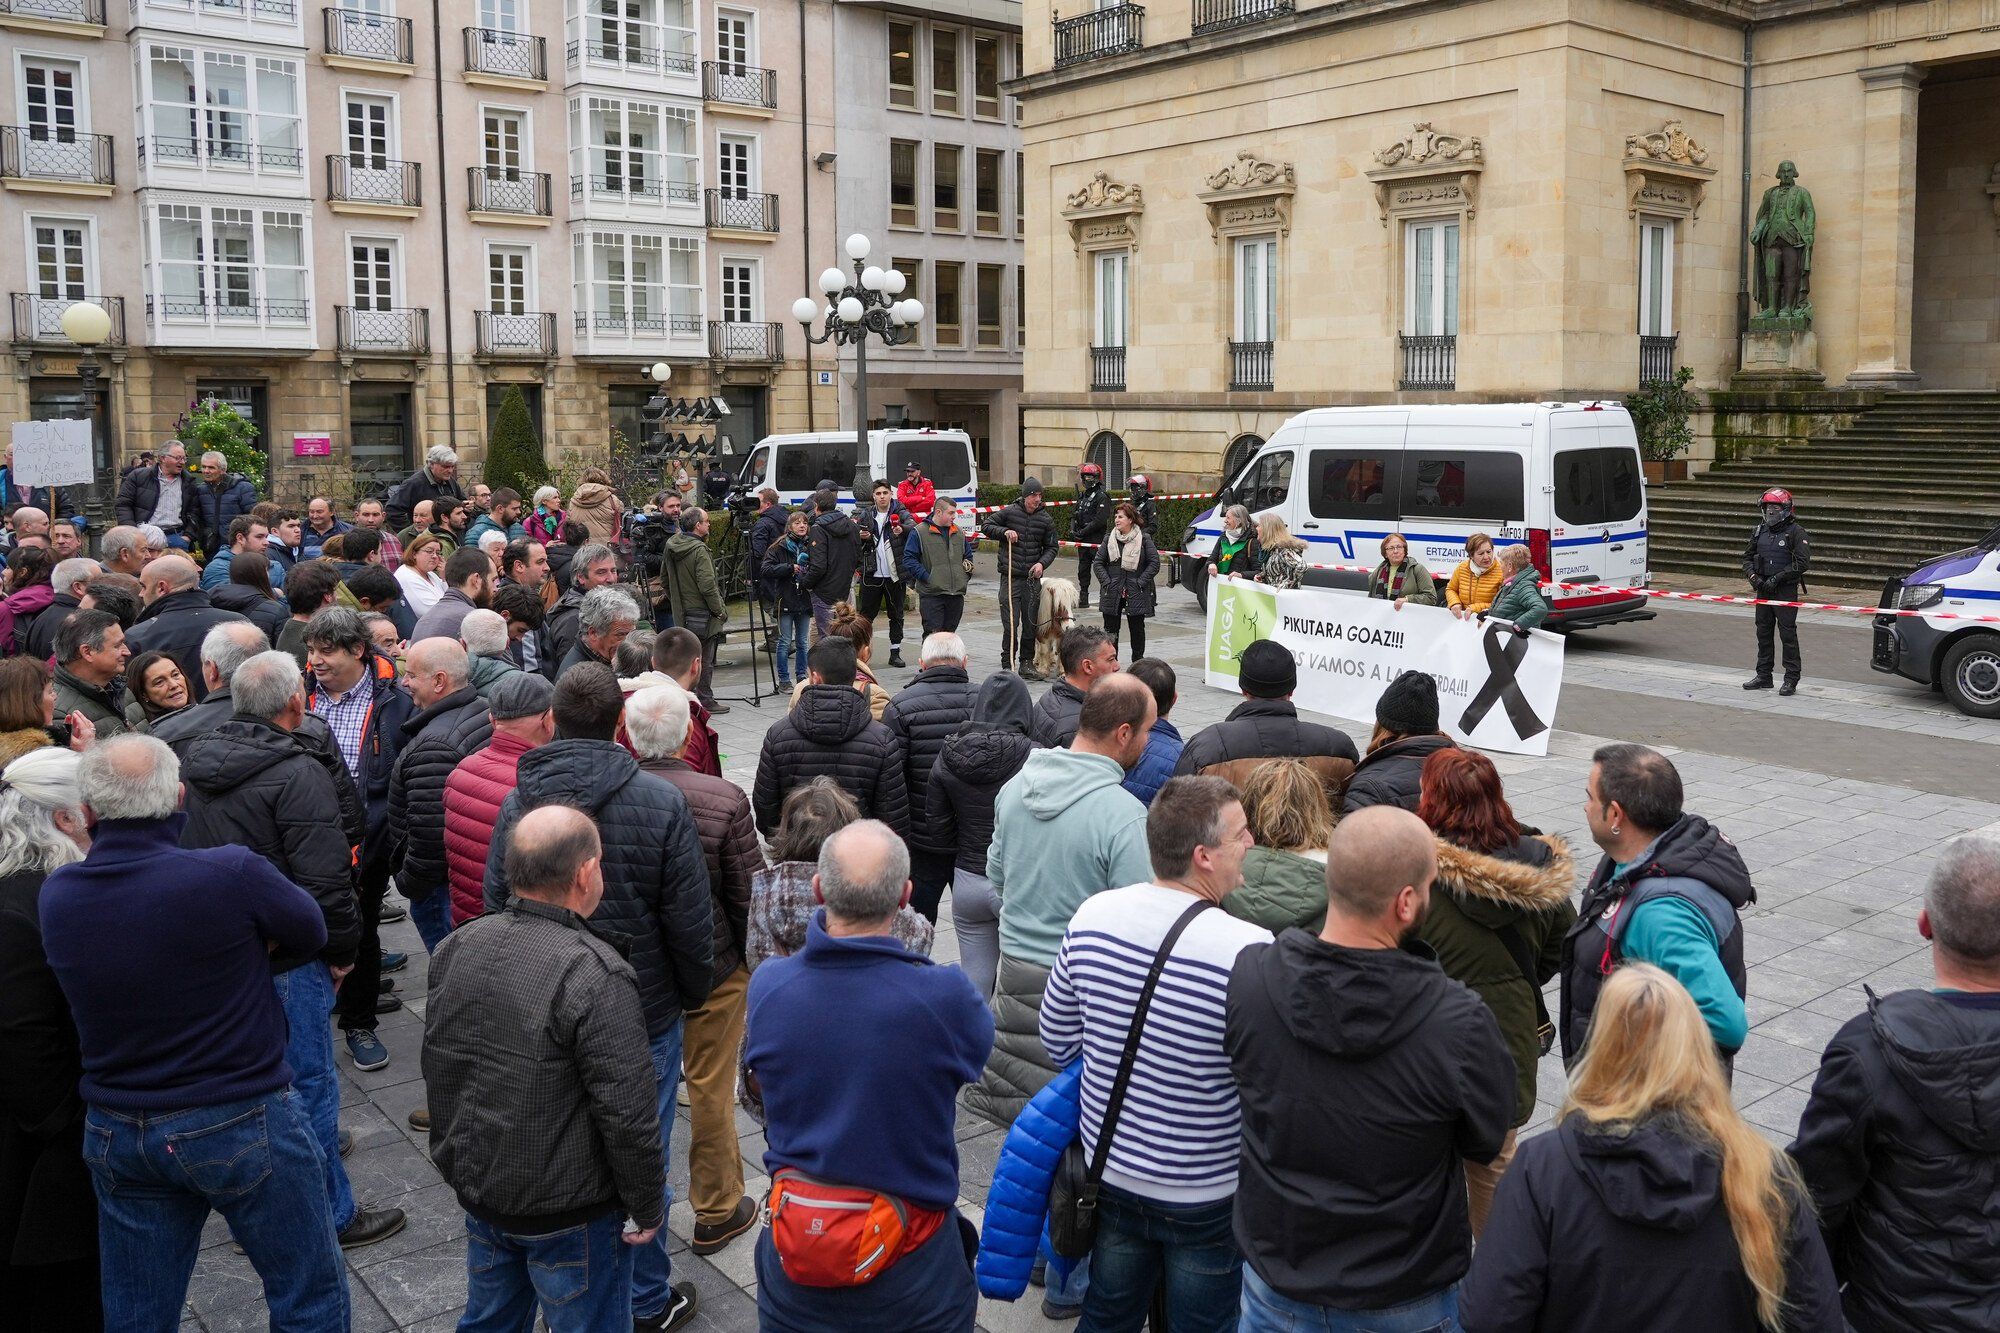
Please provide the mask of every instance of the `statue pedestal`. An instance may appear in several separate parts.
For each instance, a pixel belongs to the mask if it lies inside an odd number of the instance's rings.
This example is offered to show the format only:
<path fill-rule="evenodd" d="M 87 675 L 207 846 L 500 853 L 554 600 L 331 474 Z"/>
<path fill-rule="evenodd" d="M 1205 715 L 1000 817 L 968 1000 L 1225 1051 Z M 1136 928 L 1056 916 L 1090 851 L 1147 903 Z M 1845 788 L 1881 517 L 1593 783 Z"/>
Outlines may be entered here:
<path fill-rule="evenodd" d="M 1809 329 L 1753 329 L 1741 337 L 1740 370 L 1732 378 L 1732 386 L 1741 389 L 1811 389 L 1823 387 L 1825 380 L 1818 367 L 1816 335 Z"/>

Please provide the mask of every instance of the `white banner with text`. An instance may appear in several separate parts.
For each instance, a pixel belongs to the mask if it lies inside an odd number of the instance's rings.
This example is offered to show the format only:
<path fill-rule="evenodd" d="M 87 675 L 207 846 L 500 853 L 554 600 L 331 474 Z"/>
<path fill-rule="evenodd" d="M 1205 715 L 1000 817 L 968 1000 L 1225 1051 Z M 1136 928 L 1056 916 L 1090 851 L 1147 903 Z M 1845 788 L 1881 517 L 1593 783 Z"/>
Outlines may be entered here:
<path fill-rule="evenodd" d="M 1254 640 L 1271 639 L 1293 652 L 1299 682 L 1294 698 L 1301 707 L 1350 719 L 1371 719 L 1381 692 L 1404 670 L 1424 670 L 1437 680 L 1441 729 L 1458 741 L 1481 749 L 1531 755 L 1546 755 L 1562 682 L 1564 645 L 1562 637 L 1542 631 L 1519 632 L 1505 622 L 1460 620 L 1443 608 L 1407 605 L 1400 611 L 1389 601 L 1321 589 L 1277 590 L 1241 580 L 1225 579 L 1211 583 L 1207 627 L 1206 684 L 1237 693 L 1239 656 Z"/>

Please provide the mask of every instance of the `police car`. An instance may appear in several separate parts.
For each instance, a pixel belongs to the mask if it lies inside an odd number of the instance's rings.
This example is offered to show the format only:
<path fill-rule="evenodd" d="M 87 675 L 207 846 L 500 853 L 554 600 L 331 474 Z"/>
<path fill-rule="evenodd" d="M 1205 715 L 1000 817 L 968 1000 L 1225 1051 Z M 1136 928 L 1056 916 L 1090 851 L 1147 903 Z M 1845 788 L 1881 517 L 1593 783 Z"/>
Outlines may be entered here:
<path fill-rule="evenodd" d="M 1885 585 L 1879 606 L 1884 609 L 1923 610 L 1923 615 L 1878 615 L 1874 622 L 1872 667 L 1938 688 L 1962 713 L 1985 718 L 2000 718 L 2000 623 L 1940 618 L 1946 614 L 1958 616 L 2000 615 L 2000 527 L 1996 527 L 1976 546 L 1942 556 Z"/>

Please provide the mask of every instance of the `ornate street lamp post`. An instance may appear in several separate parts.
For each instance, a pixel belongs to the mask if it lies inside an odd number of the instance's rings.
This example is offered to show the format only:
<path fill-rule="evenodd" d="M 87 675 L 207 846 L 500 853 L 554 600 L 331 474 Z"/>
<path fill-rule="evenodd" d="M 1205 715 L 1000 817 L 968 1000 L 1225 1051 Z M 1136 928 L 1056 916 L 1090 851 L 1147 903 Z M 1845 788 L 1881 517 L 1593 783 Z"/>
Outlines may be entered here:
<path fill-rule="evenodd" d="M 98 384 L 101 370 L 96 351 L 111 335 L 114 326 L 108 312 L 94 302 L 76 301 L 63 311 L 59 323 L 63 333 L 79 350 L 77 371 L 81 384 L 86 419 L 91 425 L 93 462 L 98 464 L 99 480 L 87 489 L 84 508 L 87 520 L 101 532 L 106 525 L 105 490 L 104 478 L 109 476 L 111 459 L 99 457 L 97 405 Z M 108 431 L 109 404 L 107 396 L 106 427 Z"/>
<path fill-rule="evenodd" d="M 795 301 L 792 312 L 810 343 L 853 346 L 856 357 L 856 468 L 864 467 L 868 459 L 868 388 L 866 347 L 871 336 L 878 338 L 886 348 L 910 343 L 926 311 L 918 299 L 898 299 L 907 282 L 902 272 L 865 264 L 872 246 L 867 236 L 857 233 L 846 239 L 845 250 L 855 272 L 852 284 L 839 268 L 829 268 L 820 275 L 819 285 L 828 303 L 823 307 L 810 296 Z M 814 319 L 822 320 L 822 333 L 813 334 Z"/>

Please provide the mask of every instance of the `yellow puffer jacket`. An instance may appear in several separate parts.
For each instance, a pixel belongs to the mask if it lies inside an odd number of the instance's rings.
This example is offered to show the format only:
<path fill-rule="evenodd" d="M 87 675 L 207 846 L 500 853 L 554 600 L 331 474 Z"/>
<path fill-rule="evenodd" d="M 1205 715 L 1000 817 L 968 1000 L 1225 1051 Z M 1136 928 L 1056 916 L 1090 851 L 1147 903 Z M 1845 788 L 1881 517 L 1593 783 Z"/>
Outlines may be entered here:
<path fill-rule="evenodd" d="M 1446 606 L 1453 608 L 1463 607 L 1474 612 L 1487 610 L 1492 604 L 1506 581 L 1506 575 L 1496 559 L 1484 575 L 1475 571 L 1469 560 L 1461 561 L 1448 580 Z"/>

